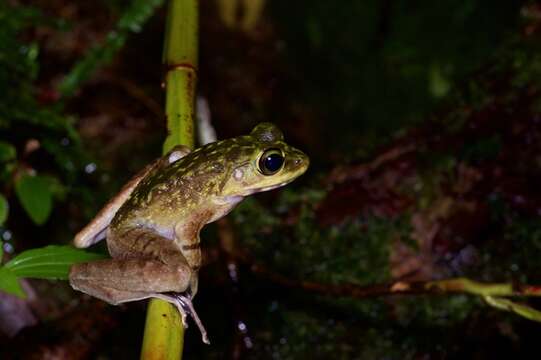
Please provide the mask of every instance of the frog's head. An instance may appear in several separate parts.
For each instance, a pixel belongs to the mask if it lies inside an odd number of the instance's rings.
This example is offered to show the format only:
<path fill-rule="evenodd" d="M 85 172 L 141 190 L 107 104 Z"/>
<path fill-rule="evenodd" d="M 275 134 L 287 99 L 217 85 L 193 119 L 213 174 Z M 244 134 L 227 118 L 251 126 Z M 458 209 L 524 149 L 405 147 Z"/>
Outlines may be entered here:
<path fill-rule="evenodd" d="M 309 159 L 307 155 L 284 142 L 282 132 L 274 125 L 270 123 L 261 123 L 255 127 L 249 135 L 231 139 L 230 149 L 227 156 L 228 174 L 221 192 L 222 196 L 231 197 L 244 196 L 277 188 L 285 185 L 304 173 L 309 165 Z"/>

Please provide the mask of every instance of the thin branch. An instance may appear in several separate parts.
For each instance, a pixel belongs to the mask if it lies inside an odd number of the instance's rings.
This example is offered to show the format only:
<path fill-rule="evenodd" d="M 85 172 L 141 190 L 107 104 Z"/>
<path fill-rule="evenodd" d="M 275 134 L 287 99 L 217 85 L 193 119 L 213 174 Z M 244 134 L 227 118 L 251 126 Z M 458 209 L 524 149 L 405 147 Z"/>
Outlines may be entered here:
<path fill-rule="evenodd" d="M 497 308 L 501 310 L 512 312 L 520 316 L 534 321 L 541 322 L 541 312 L 526 305 L 517 303 L 506 299 L 498 298 L 490 296 L 486 296 L 484 299 L 488 305 Z"/>
<path fill-rule="evenodd" d="M 541 297 L 541 286 L 533 285 L 522 285 L 514 283 L 484 283 L 465 278 L 456 278 L 441 280 L 418 282 L 397 281 L 386 284 L 379 284 L 364 286 L 349 283 L 343 284 L 324 284 L 315 282 L 299 280 L 273 272 L 260 265 L 253 263 L 246 256 L 238 254 L 231 254 L 238 261 L 248 265 L 251 271 L 278 285 L 290 288 L 295 288 L 325 296 L 344 297 L 363 299 L 374 297 L 400 295 L 419 295 L 426 294 L 430 295 L 455 294 L 468 294 L 482 297 L 488 305 L 498 309 L 512 312 L 528 319 L 541 322 L 541 312 L 526 305 L 517 303 L 501 297 Z"/>

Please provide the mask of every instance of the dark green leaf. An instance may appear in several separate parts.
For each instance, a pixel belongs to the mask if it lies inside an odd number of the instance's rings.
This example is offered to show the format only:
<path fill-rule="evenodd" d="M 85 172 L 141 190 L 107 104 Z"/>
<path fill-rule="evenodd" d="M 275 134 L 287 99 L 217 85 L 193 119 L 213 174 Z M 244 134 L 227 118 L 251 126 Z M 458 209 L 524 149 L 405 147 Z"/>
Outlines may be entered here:
<path fill-rule="evenodd" d="M 4 196 L 1 193 L 0 195 L 0 227 L 6 220 L 8 215 L 9 207 L 8 203 Z M 1 256 L 0 258 L 1 260 Z"/>
<path fill-rule="evenodd" d="M 16 150 L 14 146 L 6 142 L 0 141 L 0 162 L 3 162 L 15 159 L 16 155 Z"/>
<path fill-rule="evenodd" d="M 86 251 L 69 246 L 47 246 L 47 247 L 28 250 L 21 253 L 7 263 L 4 267 L 11 270 L 17 277 L 26 277 L 48 279 L 60 279 L 65 280 L 68 278 L 69 270 L 72 264 L 97 260 L 107 257 L 102 254 L 86 252 Z"/>
<path fill-rule="evenodd" d="M 41 225 L 45 223 L 51 213 L 52 207 L 52 193 L 50 189 L 50 182 L 47 178 L 39 176 L 31 176 L 25 175 L 18 179 L 15 187 L 18 198 L 26 212 L 36 224 Z"/>
<path fill-rule="evenodd" d="M 9 269 L 2 267 L 0 270 L 0 291 L 3 291 L 7 293 L 15 295 L 19 297 L 24 298 L 25 294 L 22 289 L 16 275 Z"/>

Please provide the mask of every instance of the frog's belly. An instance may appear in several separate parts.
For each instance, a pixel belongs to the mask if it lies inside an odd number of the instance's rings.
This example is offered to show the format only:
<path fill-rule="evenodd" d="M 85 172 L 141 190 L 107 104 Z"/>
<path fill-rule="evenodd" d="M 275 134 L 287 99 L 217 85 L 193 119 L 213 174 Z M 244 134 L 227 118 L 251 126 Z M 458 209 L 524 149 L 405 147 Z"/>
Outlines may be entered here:
<path fill-rule="evenodd" d="M 130 221 L 128 226 L 123 229 L 138 228 L 144 228 L 156 233 L 165 238 L 170 240 L 174 240 L 175 236 L 174 227 L 175 229 L 175 221 L 161 221 L 157 221 L 153 219 L 145 219 L 144 217 L 138 219 L 134 221 Z"/>
<path fill-rule="evenodd" d="M 155 232 L 163 237 L 168 239 L 170 240 L 174 240 L 175 236 L 174 227 L 174 223 L 159 224 L 157 223 L 151 222 L 153 223 L 149 223 L 142 225 L 144 226 L 155 231 Z"/>

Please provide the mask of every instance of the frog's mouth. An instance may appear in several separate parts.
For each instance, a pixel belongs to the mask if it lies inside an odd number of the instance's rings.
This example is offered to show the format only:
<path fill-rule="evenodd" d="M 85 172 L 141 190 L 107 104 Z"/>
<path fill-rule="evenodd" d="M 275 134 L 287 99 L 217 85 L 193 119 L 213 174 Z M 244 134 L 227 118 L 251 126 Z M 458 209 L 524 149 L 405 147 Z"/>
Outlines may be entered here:
<path fill-rule="evenodd" d="M 290 179 L 290 180 L 280 183 L 273 185 L 262 187 L 255 188 L 251 189 L 246 189 L 246 191 L 242 193 L 235 195 L 231 195 L 227 196 L 224 198 L 226 202 L 231 203 L 238 203 L 244 198 L 253 194 L 261 192 L 269 191 L 286 185 L 293 181 L 295 179 Z"/>
<path fill-rule="evenodd" d="M 246 195 L 247 196 L 256 193 L 260 192 L 264 192 L 269 191 L 274 189 L 279 188 L 288 184 L 292 182 L 295 179 L 290 179 L 288 180 L 277 184 L 264 187 L 254 188 L 256 189 L 250 189 Z"/>

